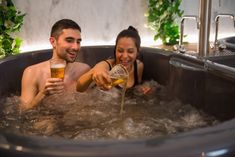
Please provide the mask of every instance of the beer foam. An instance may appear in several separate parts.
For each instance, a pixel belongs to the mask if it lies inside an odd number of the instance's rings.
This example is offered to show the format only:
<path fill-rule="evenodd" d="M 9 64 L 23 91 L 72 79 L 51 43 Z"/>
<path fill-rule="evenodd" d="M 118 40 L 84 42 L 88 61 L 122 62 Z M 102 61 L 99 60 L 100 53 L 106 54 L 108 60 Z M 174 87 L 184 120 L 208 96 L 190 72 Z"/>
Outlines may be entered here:
<path fill-rule="evenodd" d="M 50 66 L 52 67 L 50 68 L 64 68 L 65 66 L 65 64 L 54 64 Z"/>

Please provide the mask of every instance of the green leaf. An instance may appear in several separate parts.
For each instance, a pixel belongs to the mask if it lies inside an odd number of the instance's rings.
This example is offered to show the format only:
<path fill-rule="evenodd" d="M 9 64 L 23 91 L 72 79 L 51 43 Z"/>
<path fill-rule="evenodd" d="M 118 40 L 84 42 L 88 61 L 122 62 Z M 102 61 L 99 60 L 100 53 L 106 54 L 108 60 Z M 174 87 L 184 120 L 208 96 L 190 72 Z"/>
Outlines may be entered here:
<path fill-rule="evenodd" d="M 16 37 L 12 37 L 12 33 L 19 31 L 23 24 L 23 20 L 26 14 L 23 14 L 18 10 L 17 9 L 12 1 L 13 0 L 1 0 L 0 11 L 0 56 L 6 56 L 19 53 L 21 42 L 22 44 L 22 40 L 20 38 Z"/>
<path fill-rule="evenodd" d="M 163 44 L 172 45 L 177 43 L 179 39 L 179 26 L 177 25 L 175 20 L 179 17 L 182 17 L 183 13 L 183 12 L 180 8 L 180 3 L 181 5 L 182 0 L 148 0 L 148 11 L 146 14 L 147 19 L 149 28 L 155 31 L 154 40 L 156 40 L 160 38 L 162 40 Z"/>

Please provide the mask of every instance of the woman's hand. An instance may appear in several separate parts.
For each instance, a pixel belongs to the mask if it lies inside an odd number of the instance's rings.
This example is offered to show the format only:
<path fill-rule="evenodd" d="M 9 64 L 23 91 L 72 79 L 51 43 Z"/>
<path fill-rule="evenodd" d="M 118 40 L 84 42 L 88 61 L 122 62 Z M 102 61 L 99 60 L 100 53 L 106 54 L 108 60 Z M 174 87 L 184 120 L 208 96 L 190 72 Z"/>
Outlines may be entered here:
<path fill-rule="evenodd" d="M 151 92 L 151 87 L 147 86 L 143 86 L 139 89 L 140 91 L 140 92 L 146 95 L 147 94 Z"/>
<path fill-rule="evenodd" d="M 102 64 L 98 64 L 93 68 L 93 72 L 92 79 L 96 84 L 99 87 L 104 90 L 109 90 L 110 88 L 111 87 L 107 85 L 110 85 L 112 81 L 108 72 L 107 68 Z"/>

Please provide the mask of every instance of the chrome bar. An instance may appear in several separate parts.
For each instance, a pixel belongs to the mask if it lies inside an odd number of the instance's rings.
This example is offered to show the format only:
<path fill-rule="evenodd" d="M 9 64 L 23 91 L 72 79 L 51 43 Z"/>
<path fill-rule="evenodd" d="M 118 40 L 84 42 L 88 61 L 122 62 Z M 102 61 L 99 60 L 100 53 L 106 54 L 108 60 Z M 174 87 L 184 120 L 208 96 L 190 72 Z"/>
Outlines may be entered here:
<path fill-rule="evenodd" d="M 209 51 L 209 42 L 210 30 L 211 12 L 211 0 L 200 0 L 199 17 L 199 28 L 200 26 L 199 33 L 199 38 L 198 49 L 199 57 L 203 57 L 208 55 Z"/>
<path fill-rule="evenodd" d="M 186 15 L 184 16 L 183 16 L 181 20 L 180 31 L 180 35 L 179 46 L 182 46 L 183 44 L 184 29 L 184 23 L 185 19 L 191 19 L 195 20 L 197 25 L 197 29 L 199 29 L 199 26 L 198 17 L 193 15 Z"/>

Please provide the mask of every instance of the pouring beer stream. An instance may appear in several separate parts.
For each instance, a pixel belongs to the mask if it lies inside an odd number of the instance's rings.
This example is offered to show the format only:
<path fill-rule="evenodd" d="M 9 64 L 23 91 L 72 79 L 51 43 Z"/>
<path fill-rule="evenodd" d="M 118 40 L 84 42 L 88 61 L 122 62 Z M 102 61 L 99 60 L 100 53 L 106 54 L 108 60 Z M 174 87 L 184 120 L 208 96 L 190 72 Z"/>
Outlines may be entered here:
<path fill-rule="evenodd" d="M 122 86 L 121 103 L 121 108 L 120 112 L 121 116 L 123 114 L 124 106 L 124 101 L 126 89 L 128 77 L 129 77 L 129 74 L 127 70 L 123 65 L 119 64 L 118 64 L 114 66 L 109 73 L 110 75 L 111 80 L 112 80 L 110 84 L 107 84 L 107 87 L 110 88 L 114 87 L 115 86 L 120 85 Z"/>

